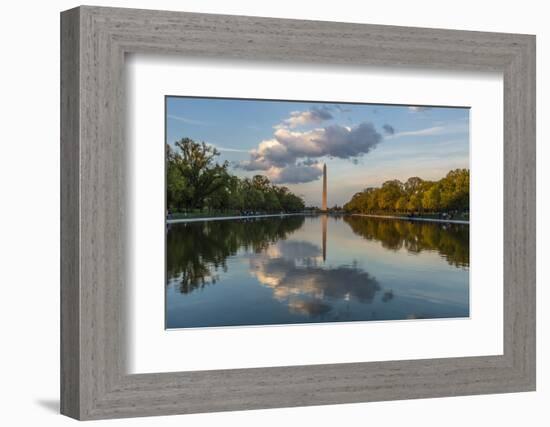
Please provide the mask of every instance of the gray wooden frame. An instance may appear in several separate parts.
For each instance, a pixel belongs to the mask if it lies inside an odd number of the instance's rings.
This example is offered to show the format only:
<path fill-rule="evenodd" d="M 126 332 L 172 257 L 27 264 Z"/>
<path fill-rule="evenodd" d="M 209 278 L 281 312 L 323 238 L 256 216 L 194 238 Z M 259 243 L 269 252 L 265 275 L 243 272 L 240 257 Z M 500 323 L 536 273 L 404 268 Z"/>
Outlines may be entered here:
<path fill-rule="evenodd" d="M 79 419 L 95 419 L 313 405 L 476 394 L 535 390 L 535 36 L 234 16 L 92 7 L 84 6 L 61 13 L 61 413 Z M 128 375 L 125 370 L 125 289 L 127 276 L 125 210 L 126 191 L 124 121 L 124 63 L 125 53 L 166 53 L 186 56 L 284 61 L 309 64 L 416 66 L 455 70 L 486 70 L 504 73 L 504 355 L 437 359 Z"/>

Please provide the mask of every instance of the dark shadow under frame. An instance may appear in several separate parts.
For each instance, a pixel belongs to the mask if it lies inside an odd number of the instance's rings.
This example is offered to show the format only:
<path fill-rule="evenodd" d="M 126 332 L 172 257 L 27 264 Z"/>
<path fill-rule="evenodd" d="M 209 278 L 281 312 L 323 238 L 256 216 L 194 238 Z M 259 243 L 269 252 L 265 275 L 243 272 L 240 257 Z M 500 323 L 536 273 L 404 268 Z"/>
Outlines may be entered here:
<path fill-rule="evenodd" d="M 475 394 L 527 391 L 535 389 L 535 36 L 522 35 L 218 15 L 92 7 L 85 6 L 61 13 L 61 412 L 78 420 L 329 404 Z M 127 375 L 125 367 L 126 334 L 125 299 L 127 271 L 126 176 L 124 57 L 128 53 L 176 54 L 190 57 L 282 61 L 304 64 L 330 64 L 353 67 L 371 65 L 503 72 L 504 85 L 504 355 L 492 356 L 168 373 Z"/>

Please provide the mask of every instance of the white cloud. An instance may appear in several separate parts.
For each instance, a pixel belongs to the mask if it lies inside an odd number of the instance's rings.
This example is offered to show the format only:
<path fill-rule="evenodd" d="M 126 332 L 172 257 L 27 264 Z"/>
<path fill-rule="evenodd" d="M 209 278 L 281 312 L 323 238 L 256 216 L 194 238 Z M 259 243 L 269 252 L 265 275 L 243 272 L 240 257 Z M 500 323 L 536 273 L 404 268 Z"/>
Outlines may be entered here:
<path fill-rule="evenodd" d="M 268 175 L 276 182 L 306 182 L 314 180 L 320 176 L 319 168 L 314 159 L 325 157 L 334 157 L 342 159 L 354 159 L 367 153 L 375 147 L 383 138 L 370 122 L 364 122 L 353 128 L 339 125 L 333 125 L 306 131 L 296 131 L 285 128 L 280 128 L 275 131 L 272 139 L 262 141 L 257 148 L 251 151 L 249 160 L 240 163 L 239 167 L 246 170 L 256 170 L 269 171 Z M 303 162 L 298 161 L 305 158 Z"/>
<path fill-rule="evenodd" d="M 272 138 L 261 141 L 256 148 L 250 151 L 250 159 L 240 162 L 236 167 L 250 171 L 263 171 L 274 183 L 303 183 L 317 180 L 323 173 L 318 159 L 324 157 L 356 160 L 373 149 L 383 138 L 370 122 L 364 122 L 354 127 L 345 126 L 334 124 L 323 127 L 309 128 L 297 130 L 299 126 L 318 125 L 323 122 L 333 119 L 332 111 L 346 111 L 342 106 L 315 106 L 306 111 L 292 111 L 289 117 L 276 126 Z M 384 132 L 388 134 L 395 130 L 390 125 L 386 125 Z"/>
<path fill-rule="evenodd" d="M 273 183 L 304 183 L 313 181 L 322 176 L 322 168 L 321 164 L 310 165 L 302 164 L 295 165 L 290 165 L 282 168 L 272 167 L 267 171 L 267 175 Z"/>
<path fill-rule="evenodd" d="M 314 124 L 319 124 L 325 121 L 332 119 L 333 117 L 328 107 L 314 107 L 307 111 L 294 111 L 290 113 L 290 117 L 286 119 L 279 125 L 275 126 L 275 128 L 291 128 L 293 129 L 297 127 L 302 126 Z"/>

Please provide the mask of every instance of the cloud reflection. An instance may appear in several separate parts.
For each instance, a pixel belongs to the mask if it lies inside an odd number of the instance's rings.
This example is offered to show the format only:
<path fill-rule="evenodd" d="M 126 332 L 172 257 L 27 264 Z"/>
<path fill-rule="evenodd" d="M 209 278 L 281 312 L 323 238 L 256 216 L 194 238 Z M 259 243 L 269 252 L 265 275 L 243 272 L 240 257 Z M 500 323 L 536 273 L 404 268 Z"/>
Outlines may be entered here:
<path fill-rule="evenodd" d="M 307 314 L 311 316 L 321 316 L 332 310 L 331 302 L 341 300 L 354 300 L 364 303 L 372 302 L 376 293 L 381 289 L 377 280 L 366 272 L 353 265 L 345 265 L 328 268 L 323 266 L 321 248 L 309 242 L 301 241 L 280 241 L 265 251 L 250 256 L 250 272 L 262 284 L 272 289 L 273 297 L 277 300 L 288 305 L 290 311 L 296 313 Z"/>

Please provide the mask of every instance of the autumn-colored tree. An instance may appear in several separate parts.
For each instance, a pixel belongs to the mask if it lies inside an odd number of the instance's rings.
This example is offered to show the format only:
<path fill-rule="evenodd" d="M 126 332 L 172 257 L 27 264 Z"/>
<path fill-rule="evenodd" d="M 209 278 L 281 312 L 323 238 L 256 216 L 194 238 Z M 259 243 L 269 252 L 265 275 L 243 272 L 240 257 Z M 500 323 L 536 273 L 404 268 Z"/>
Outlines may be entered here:
<path fill-rule="evenodd" d="M 421 196 L 418 194 L 414 194 L 410 196 L 407 206 L 407 210 L 413 213 L 421 210 L 422 206 L 421 200 Z"/>
<path fill-rule="evenodd" d="M 447 212 L 454 211 L 467 212 L 469 208 L 469 169 L 456 169 L 451 171 L 443 178 L 436 182 L 424 180 L 418 177 L 412 177 L 402 183 L 398 180 L 385 181 L 380 188 L 369 187 L 354 195 L 350 201 L 343 206 L 345 212 L 357 212 L 366 213 L 403 212 L 407 211 L 413 213 L 426 211 L 431 212 Z"/>
<path fill-rule="evenodd" d="M 435 184 L 430 187 L 424 194 L 422 200 L 422 206 L 426 211 L 430 211 L 434 212 L 439 210 L 440 206 L 441 198 L 440 192 L 439 185 Z"/>
<path fill-rule="evenodd" d="M 394 211 L 397 200 L 403 195 L 403 184 L 398 180 L 385 181 L 382 186 L 378 192 L 378 197 L 377 199 L 379 208 L 383 210 L 390 211 Z"/>
<path fill-rule="evenodd" d="M 407 208 L 408 202 L 406 196 L 402 195 L 404 196 L 399 197 L 395 205 L 395 210 L 398 212 L 403 212 L 407 210 Z"/>

